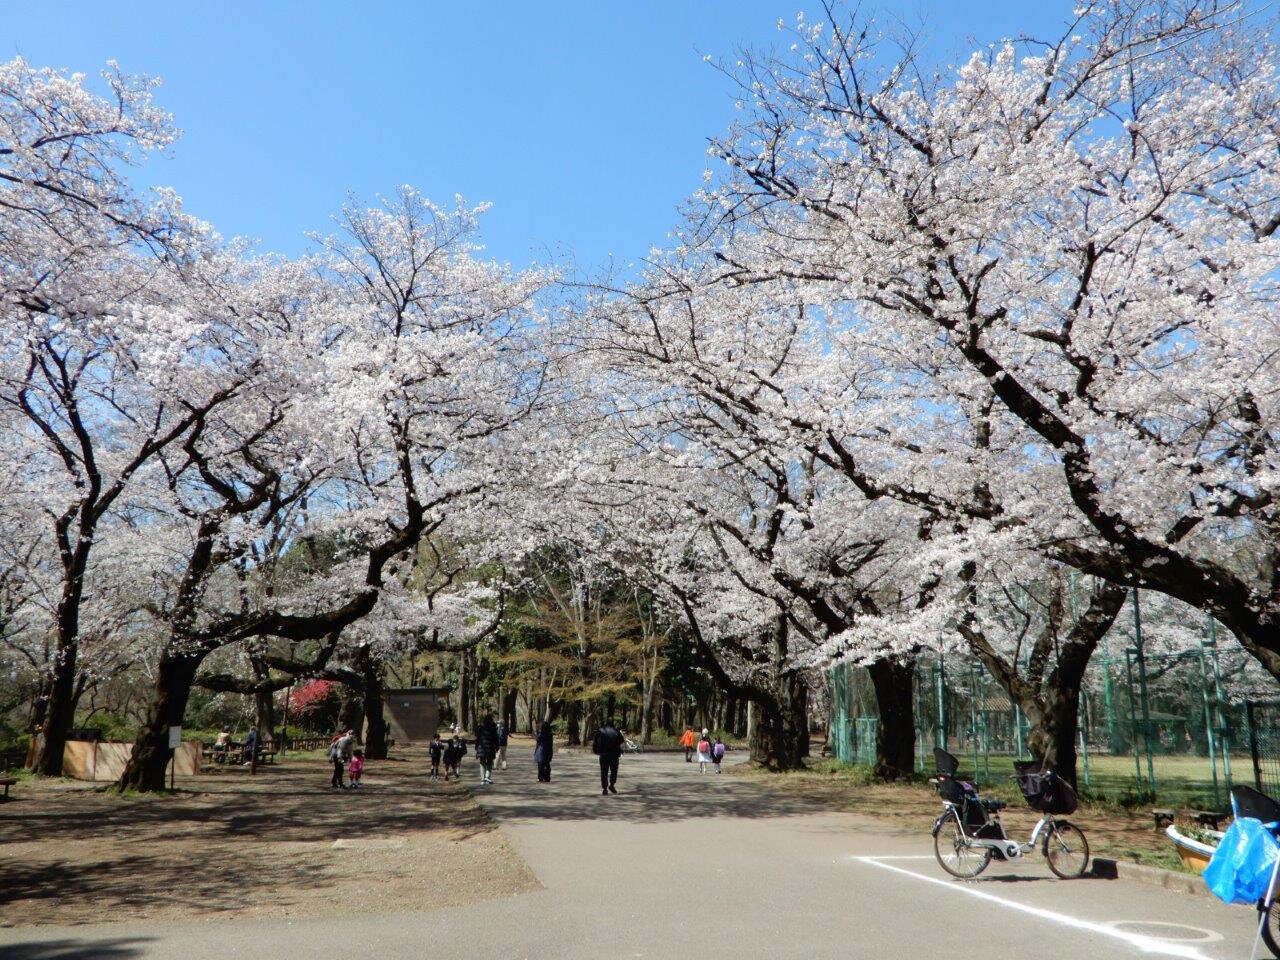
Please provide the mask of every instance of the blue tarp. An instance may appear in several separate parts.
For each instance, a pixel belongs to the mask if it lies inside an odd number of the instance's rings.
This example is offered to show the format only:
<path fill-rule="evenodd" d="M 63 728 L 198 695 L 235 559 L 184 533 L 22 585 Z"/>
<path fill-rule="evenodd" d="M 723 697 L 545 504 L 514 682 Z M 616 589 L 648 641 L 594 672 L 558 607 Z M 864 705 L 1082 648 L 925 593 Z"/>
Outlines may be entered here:
<path fill-rule="evenodd" d="M 1251 818 L 1238 818 L 1229 826 L 1203 875 L 1209 890 L 1217 897 L 1227 903 L 1253 904 L 1262 899 L 1266 893 L 1280 847 L 1268 827 L 1258 820 Z"/>

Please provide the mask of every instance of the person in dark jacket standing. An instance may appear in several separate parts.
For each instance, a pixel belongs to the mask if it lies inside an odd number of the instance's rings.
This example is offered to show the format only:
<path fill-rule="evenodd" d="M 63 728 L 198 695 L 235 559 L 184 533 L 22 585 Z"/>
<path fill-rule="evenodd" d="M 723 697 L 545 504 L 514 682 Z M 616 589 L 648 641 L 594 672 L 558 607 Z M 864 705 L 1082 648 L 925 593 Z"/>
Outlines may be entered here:
<path fill-rule="evenodd" d="M 354 745 L 354 736 L 352 730 L 342 730 L 331 742 L 328 755 L 333 765 L 333 771 L 331 779 L 331 788 L 345 789 L 346 786 L 343 781 L 346 763 L 351 758 Z"/>
<path fill-rule="evenodd" d="M 602 791 L 602 795 L 616 794 L 616 784 L 620 759 L 624 744 L 624 738 L 620 731 L 609 718 L 597 731 L 593 740 L 592 750 L 599 757 Z"/>
<path fill-rule="evenodd" d="M 481 768 L 482 784 L 492 784 L 492 772 L 498 750 L 499 740 L 498 731 L 492 714 L 487 714 L 476 731 L 475 748 L 476 759 Z"/>
<path fill-rule="evenodd" d="M 551 782 L 551 764 L 554 751 L 554 740 L 552 724 L 545 720 L 535 737 L 534 761 L 536 765 L 538 782 Z"/>

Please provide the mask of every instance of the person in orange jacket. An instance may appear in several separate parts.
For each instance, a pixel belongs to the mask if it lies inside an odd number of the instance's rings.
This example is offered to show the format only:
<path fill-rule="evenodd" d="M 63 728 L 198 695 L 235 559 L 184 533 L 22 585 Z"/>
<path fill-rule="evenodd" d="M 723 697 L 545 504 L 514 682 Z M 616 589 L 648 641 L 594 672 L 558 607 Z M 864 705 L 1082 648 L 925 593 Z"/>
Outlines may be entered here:
<path fill-rule="evenodd" d="M 685 758 L 686 762 L 692 762 L 693 755 L 696 741 L 696 737 L 691 727 L 687 727 L 679 742 L 685 748 Z"/>

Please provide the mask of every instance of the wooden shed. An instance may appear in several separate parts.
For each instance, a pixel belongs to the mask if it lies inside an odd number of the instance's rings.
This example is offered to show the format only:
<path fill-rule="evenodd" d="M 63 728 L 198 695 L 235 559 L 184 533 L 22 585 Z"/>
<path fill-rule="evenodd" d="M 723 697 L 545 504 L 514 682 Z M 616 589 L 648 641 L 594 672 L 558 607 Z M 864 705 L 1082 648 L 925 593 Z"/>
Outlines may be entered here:
<path fill-rule="evenodd" d="M 389 689 L 384 692 L 384 699 L 389 736 L 399 744 L 429 742 L 439 729 L 441 700 L 450 692 L 447 687 L 438 688 L 417 686 L 407 688 Z"/>

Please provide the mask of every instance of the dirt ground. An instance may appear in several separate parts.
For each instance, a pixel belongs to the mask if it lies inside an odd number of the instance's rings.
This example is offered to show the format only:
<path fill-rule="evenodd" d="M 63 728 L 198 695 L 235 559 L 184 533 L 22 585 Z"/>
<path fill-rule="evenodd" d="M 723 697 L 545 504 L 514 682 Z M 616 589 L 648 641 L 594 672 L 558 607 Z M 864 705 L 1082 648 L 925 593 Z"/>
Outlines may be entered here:
<path fill-rule="evenodd" d="M 323 758 L 288 759 L 250 776 L 246 768 L 220 768 L 180 783 L 173 795 L 121 796 L 94 783 L 26 780 L 12 789 L 13 801 L 0 805 L 0 924 L 11 926 L 84 923 L 131 919 L 215 918 L 221 916 L 309 916 L 340 909 L 387 912 L 460 905 L 517 894 L 540 886 L 532 872 L 462 787 L 428 779 L 422 751 L 408 751 L 401 758 L 368 764 L 361 790 L 337 792 L 328 787 L 330 767 Z"/>
<path fill-rule="evenodd" d="M 935 788 L 928 783 L 872 784 L 857 769 L 833 769 L 822 763 L 807 771 L 773 774 L 742 764 L 729 771 L 832 807 L 870 817 L 898 832 L 916 834 L 929 830 L 942 808 Z M 1174 869 L 1183 869 L 1168 839 L 1155 829 L 1150 808 L 1128 809 L 1107 805 L 1084 804 L 1068 818 L 1086 832 L 1092 855 Z M 1010 806 L 1000 814 L 1008 836 L 1026 840 L 1039 815 L 1028 807 L 1014 785 L 1005 790 L 985 791 L 982 795 L 1006 800 Z"/>

